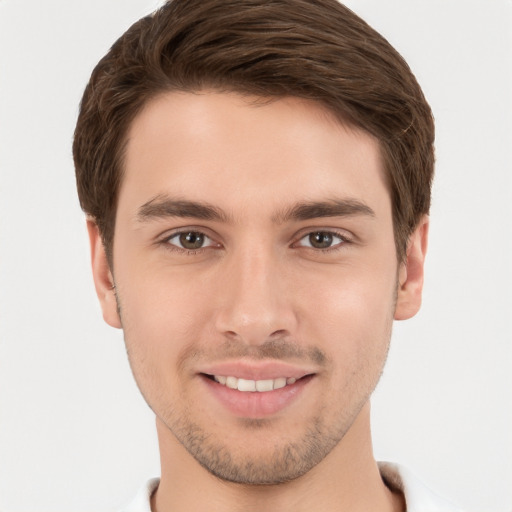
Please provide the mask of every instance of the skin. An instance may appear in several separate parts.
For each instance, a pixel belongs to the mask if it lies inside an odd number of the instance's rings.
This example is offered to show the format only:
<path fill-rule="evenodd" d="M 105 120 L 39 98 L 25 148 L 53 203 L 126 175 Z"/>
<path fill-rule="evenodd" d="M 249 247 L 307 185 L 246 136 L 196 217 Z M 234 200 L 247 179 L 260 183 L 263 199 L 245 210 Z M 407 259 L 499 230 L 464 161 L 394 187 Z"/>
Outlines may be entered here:
<path fill-rule="evenodd" d="M 406 263 L 398 265 L 394 242 L 390 197 L 385 180 L 377 141 L 367 133 L 341 124 L 319 104 L 291 97 L 262 103 L 230 93 L 207 91 L 199 93 L 166 93 L 150 101 L 135 119 L 129 132 L 123 179 L 120 190 L 113 249 L 113 270 L 109 267 L 96 225 L 89 221 L 94 279 L 106 323 L 123 329 L 132 370 L 145 399 L 156 414 L 162 466 L 162 481 L 152 500 L 153 510 L 246 510 L 387 511 L 404 509 L 403 498 L 384 486 L 372 453 L 368 400 L 379 379 L 387 355 L 393 319 L 407 319 L 420 308 L 428 225 L 426 216 L 410 238 Z M 311 375 L 296 398 L 275 414 L 245 417 L 233 413 L 218 401 L 203 373 L 209 365 L 228 362 L 254 365 L 280 361 Z M 183 247 L 181 233 L 189 233 L 201 247 L 195 251 Z"/>

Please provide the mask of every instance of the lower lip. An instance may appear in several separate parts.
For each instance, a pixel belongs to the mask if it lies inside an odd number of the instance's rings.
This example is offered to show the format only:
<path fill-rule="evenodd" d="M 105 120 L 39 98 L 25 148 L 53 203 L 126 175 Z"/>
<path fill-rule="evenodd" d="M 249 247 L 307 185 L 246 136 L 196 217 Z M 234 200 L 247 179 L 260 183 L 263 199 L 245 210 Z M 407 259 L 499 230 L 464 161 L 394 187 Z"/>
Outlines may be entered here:
<path fill-rule="evenodd" d="M 267 417 L 275 414 L 281 411 L 293 403 L 298 397 L 313 377 L 313 375 L 306 376 L 292 384 L 276 390 L 265 392 L 243 392 L 229 388 L 201 374 L 202 379 L 210 391 L 221 404 L 234 415 L 245 418 L 255 419 Z"/>

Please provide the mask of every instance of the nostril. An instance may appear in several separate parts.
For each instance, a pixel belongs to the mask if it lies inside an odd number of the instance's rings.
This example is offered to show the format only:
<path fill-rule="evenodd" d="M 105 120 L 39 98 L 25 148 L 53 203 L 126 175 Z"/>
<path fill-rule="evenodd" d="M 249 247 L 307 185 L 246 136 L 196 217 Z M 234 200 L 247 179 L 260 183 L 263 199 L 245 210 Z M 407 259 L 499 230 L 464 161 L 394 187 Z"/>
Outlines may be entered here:
<path fill-rule="evenodd" d="M 268 339 L 278 338 L 281 339 L 288 335 L 288 333 L 286 330 L 282 329 L 272 332 Z"/>
<path fill-rule="evenodd" d="M 228 330 L 223 333 L 227 339 L 228 339 L 231 341 L 241 342 L 242 341 L 242 337 L 234 331 L 230 330 Z"/>

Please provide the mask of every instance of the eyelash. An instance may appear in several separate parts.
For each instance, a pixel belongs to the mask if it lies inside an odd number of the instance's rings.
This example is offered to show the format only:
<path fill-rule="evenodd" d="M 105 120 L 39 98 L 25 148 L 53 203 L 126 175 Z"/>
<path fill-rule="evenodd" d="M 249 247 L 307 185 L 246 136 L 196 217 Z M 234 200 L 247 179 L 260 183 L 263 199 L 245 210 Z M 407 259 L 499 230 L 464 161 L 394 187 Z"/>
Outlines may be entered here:
<path fill-rule="evenodd" d="M 299 246 L 316 252 L 325 253 L 335 252 L 343 249 L 347 245 L 353 243 L 353 240 L 345 234 L 335 230 L 323 229 L 319 229 L 317 230 L 309 231 L 300 237 L 298 241 L 293 244 L 296 245 L 301 241 L 312 235 L 318 234 L 329 235 L 340 240 L 338 243 L 335 243 L 331 246 L 324 248 L 317 248 L 310 246 Z"/>
<path fill-rule="evenodd" d="M 202 231 L 198 229 L 188 229 L 176 232 L 175 232 L 161 240 L 160 243 L 163 244 L 166 249 L 172 251 L 191 256 L 201 253 L 208 249 L 212 247 L 217 248 L 215 243 L 212 238 Z M 201 235 L 206 239 L 213 243 L 205 247 L 200 247 L 196 249 L 188 249 L 169 242 L 173 239 L 187 234 Z"/>
<path fill-rule="evenodd" d="M 163 244 L 167 250 L 173 251 L 192 256 L 201 253 L 210 248 L 219 248 L 220 244 L 216 244 L 212 238 L 202 231 L 198 229 L 188 229 L 173 233 L 162 239 L 159 243 Z M 346 235 L 335 230 L 330 229 L 317 229 L 302 234 L 298 240 L 292 244 L 292 247 L 302 247 L 306 249 L 321 253 L 328 253 L 342 250 L 344 246 L 353 243 L 353 240 Z M 187 249 L 170 242 L 171 240 L 185 234 L 190 234 L 201 235 L 212 242 L 210 245 L 197 248 L 198 249 Z M 318 234 L 329 235 L 340 240 L 339 242 L 331 246 L 324 248 L 316 248 L 310 245 L 299 245 L 299 242 L 314 234 Z"/>

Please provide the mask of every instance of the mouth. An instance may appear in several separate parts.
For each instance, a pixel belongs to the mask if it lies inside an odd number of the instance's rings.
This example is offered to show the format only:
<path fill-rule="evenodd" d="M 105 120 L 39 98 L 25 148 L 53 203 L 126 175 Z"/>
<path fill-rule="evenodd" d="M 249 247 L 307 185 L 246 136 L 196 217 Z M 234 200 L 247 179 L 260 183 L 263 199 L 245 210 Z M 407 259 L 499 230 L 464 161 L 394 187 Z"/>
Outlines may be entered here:
<path fill-rule="evenodd" d="M 250 375 L 244 374 L 243 377 L 231 374 L 231 372 L 202 373 L 199 374 L 208 391 L 218 404 L 231 414 L 239 418 L 248 418 L 259 419 L 271 417 L 287 409 L 303 395 L 310 386 L 316 374 L 310 373 L 288 376 L 281 374 L 254 376 L 259 378 L 249 379 Z"/>
<path fill-rule="evenodd" d="M 233 390 L 237 390 L 241 392 L 248 393 L 254 392 L 259 393 L 265 393 L 280 389 L 293 385 L 299 380 L 306 379 L 312 375 L 306 375 L 298 379 L 294 377 L 279 377 L 271 379 L 254 380 L 231 376 L 202 374 L 207 378 L 216 382 L 221 385 Z"/>

